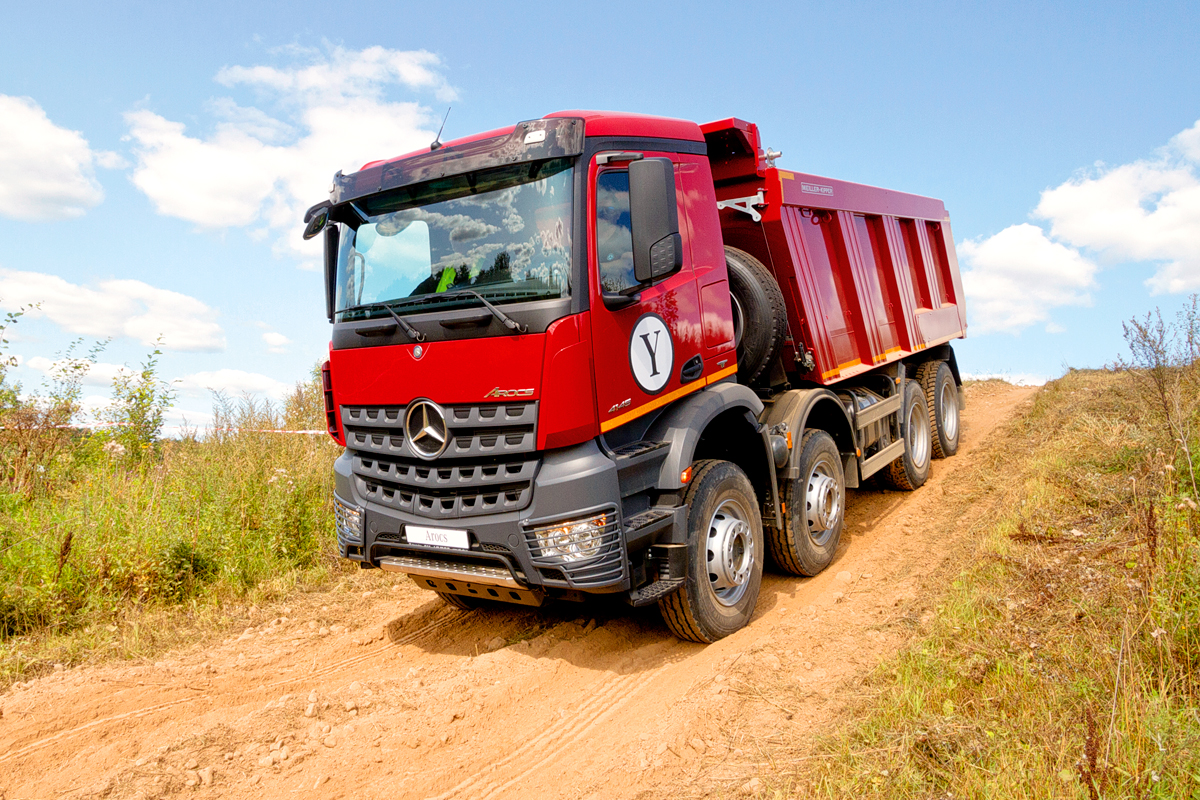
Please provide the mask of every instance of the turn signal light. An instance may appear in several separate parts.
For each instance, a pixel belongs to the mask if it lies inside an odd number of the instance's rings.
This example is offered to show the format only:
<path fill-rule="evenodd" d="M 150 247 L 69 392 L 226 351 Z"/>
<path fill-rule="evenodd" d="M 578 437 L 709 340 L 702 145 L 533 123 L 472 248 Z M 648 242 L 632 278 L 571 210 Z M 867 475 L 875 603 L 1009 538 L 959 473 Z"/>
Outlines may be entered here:
<path fill-rule="evenodd" d="M 689 483 L 692 476 L 692 467 L 690 466 L 683 470 L 681 474 L 681 483 L 685 484 Z"/>

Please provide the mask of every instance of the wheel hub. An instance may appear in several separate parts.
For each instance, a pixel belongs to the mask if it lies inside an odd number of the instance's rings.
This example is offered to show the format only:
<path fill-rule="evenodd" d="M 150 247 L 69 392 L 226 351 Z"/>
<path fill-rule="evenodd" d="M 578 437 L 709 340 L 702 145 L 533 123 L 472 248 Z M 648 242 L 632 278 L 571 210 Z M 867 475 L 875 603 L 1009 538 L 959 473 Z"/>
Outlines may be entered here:
<path fill-rule="evenodd" d="M 940 403 L 942 414 L 940 425 L 942 432 L 947 440 L 954 440 L 957 434 L 959 418 L 958 411 L 957 395 L 953 382 L 947 381 L 943 386 L 941 393 L 941 399 Z"/>
<path fill-rule="evenodd" d="M 921 469 L 929 459 L 931 447 L 929 416 L 919 403 L 913 403 L 910 408 L 907 425 L 907 447 L 910 459 L 917 469 Z"/>
<path fill-rule="evenodd" d="M 710 583 L 718 600 L 724 605 L 731 606 L 738 602 L 746 590 L 755 559 L 754 540 L 745 511 L 734 501 L 726 500 L 714 513 L 708 526 L 707 543 L 707 566 Z"/>
<path fill-rule="evenodd" d="M 815 464 L 807 483 L 806 492 L 806 519 L 809 536 L 817 546 L 823 546 L 841 518 L 843 503 L 842 493 L 837 479 L 832 475 L 830 466 L 823 460 Z"/>

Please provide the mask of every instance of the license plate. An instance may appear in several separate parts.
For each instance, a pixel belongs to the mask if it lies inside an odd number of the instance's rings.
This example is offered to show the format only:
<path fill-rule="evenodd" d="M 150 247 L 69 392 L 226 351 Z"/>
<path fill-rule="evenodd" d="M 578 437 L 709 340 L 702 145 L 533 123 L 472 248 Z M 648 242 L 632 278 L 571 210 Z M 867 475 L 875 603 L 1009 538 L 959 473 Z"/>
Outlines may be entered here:
<path fill-rule="evenodd" d="M 468 532 L 464 530 L 437 528 L 408 525 L 405 530 L 409 543 L 429 545 L 460 549 L 469 549 L 469 539 Z"/>

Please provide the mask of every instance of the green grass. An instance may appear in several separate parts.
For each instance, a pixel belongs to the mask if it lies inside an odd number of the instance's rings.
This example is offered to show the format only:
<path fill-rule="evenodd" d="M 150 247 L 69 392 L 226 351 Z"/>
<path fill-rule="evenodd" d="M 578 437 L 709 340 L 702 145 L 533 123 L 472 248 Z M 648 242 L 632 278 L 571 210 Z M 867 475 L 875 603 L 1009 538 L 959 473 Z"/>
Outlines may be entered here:
<path fill-rule="evenodd" d="M 10 466 L 8 492 L 0 495 L 0 685 L 46 671 L 55 663 L 151 654 L 230 617 L 232 610 L 280 598 L 300 588 L 319 586 L 344 570 L 332 549 L 332 463 L 340 449 L 326 436 L 286 436 L 252 431 L 267 428 L 324 428 L 324 416 L 317 383 L 305 380 L 282 408 L 218 399 L 217 431 L 202 438 L 154 442 L 142 452 L 121 452 L 111 444 L 115 437 L 75 432 L 50 455 L 39 453 L 51 468 L 27 470 L 27 483 L 19 484 Z"/>
<path fill-rule="evenodd" d="M 1200 798 L 1200 714 L 1197 709 L 1200 656 L 1200 524 L 1179 448 L 1171 448 L 1134 377 L 1126 373 L 1073 371 L 1038 394 L 1033 407 L 990 451 L 990 462 L 967 479 L 989 486 L 998 511 L 964 568 L 939 600 L 930 624 L 867 681 L 868 698 L 854 704 L 844 729 L 806 748 L 796 772 L 763 775 L 766 796 L 918 798 Z"/>

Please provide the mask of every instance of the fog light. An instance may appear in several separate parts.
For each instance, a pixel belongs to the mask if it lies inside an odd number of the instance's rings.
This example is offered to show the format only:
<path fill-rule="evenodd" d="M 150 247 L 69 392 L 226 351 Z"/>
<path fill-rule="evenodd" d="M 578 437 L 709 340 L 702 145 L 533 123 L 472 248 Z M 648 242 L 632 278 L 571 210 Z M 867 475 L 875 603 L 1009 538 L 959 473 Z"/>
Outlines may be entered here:
<path fill-rule="evenodd" d="M 613 515 L 606 513 L 580 520 L 573 520 L 528 530 L 526 535 L 536 558 L 565 562 L 581 561 L 599 555 L 604 543 L 603 539 L 613 522 Z"/>
<path fill-rule="evenodd" d="M 334 499 L 335 523 L 337 538 L 341 544 L 363 544 L 363 511 L 360 507 L 347 503 L 335 494 Z"/>

